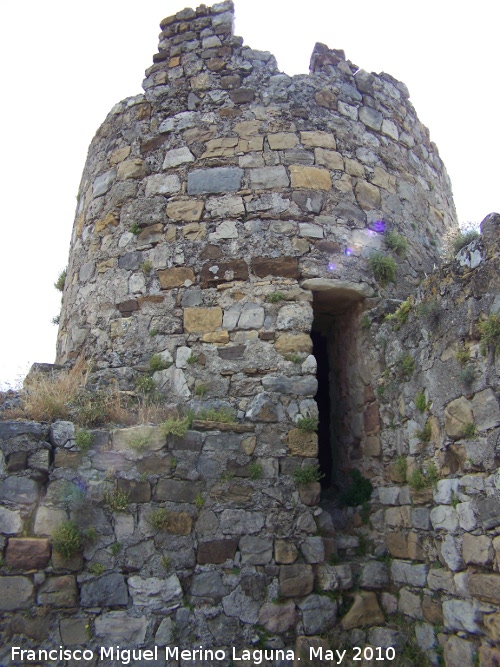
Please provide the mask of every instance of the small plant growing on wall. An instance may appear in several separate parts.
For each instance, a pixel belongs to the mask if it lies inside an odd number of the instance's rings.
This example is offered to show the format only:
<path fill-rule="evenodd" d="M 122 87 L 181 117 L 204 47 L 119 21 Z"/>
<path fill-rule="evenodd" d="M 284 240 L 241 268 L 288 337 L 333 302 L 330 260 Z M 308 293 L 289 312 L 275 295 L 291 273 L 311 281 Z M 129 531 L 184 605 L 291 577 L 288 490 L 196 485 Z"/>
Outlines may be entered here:
<path fill-rule="evenodd" d="M 277 303 L 281 301 L 285 298 L 285 296 L 282 292 L 278 291 L 276 291 L 266 296 L 266 302 L 271 303 Z"/>
<path fill-rule="evenodd" d="M 406 238 L 397 232 L 393 230 L 385 233 L 384 238 L 385 246 L 390 250 L 403 258 L 405 256 L 407 251 L 408 245 Z"/>
<path fill-rule="evenodd" d="M 151 526 L 157 530 L 167 530 L 169 521 L 169 514 L 167 508 L 158 508 L 150 513 L 147 519 Z"/>
<path fill-rule="evenodd" d="M 411 297 L 401 303 L 395 312 L 386 316 L 385 319 L 389 321 L 393 321 L 395 323 L 394 327 L 395 331 L 399 329 L 401 325 L 406 323 L 413 306 Z"/>
<path fill-rule="evenodd" d="M 81 452 L 86 453 L 90 449 L 93 443 L 94 437 L 92 433 L 84 429 L 80 429 L 77 433 L 75 439 L 75 443 Z"/>
<path fill-rule="evenodd" d="M 235 423 L 235 417 L 233 412 L 230 408 L 222 407 L 220 408 L 209 408 L 202 410 L 196 414 L 195 418 L 198 420 L 214 422 L 227 423 Z"/>
<path fill-rule="evenodd" d="M 127 509 L 129 504 L 129 494 L 115 487 L 115 489 L 105 494 L 105 502 L 109 508 L 112 512 L 123 511 Z"/>
<path fill-rule="evenodd" d="M 383 286 L 387 285 L 388 282 L 396 283 L 397 265 L 394 259 L 390 256 L 383 253 L 375 252 L 377 253 L 372 253 L 369 259 L 369 264 L 376 280 Z"/>
<path fill-rule="evenodd" d="M 54 286 L 58 291 L 63 292 L 66 280 L 67 274 L 67 269 L 65 268 L 60 272 L 56 281 L 54 284 Z"/>
<path fill-rule="evenodd" d="M 412 376 L 415 370 L 415 361 L 411 354 L 406 353 L 399 358 L 396 363 L 398 373 L 402 379 L 409 380 Z"/>
<path fill-rule="evenodd" d="M 305 431 L 309 432 L 313 432 L 317 430 L 318 426 L 318 418 L 307 416 L 309 417 L 303 417 L 298 419 L 297 424 L 298 428 Z"/>
<path fill-rule="evenodd" d="M 321 472 L 317 464 L 307 464 L 302 467 L 297 468 L 294 472 L 294 476 L 295 482 L 299 485 L 305 485 L 318 482 L 325 476 Z"/>
<path fill-rule="evenodd" d="M 500 350 L 500 317 L 495 314 L 490 314 L 488 318 L 485 320 L 478 322 L 477 327 L 479 330 L 481 337 L 481 350 L 484 355 L 488 349 L 492 349 L 496 352 Z"/>
<path fill-rule="evenodd" d="M 252 461 L 248 466 L 248 470 L 250 478 L 250 479 L 255 480 L 261 479 L 263 476 L 263 469 L 261 465 L 256 461 Z"/>
<path fill-rule="evenodd" d="M 416 394 L 414 401 L 415 401 L 415 406 L 418 411 L 423 413 L 424 412 L 428 409 L 428 406 L 426 398 L 425 391 L 422 390 Z"/>
<path fill-rule="evenodd" d="M 144 275 L 148 276 L 149 275 L 150 275 L 153 270 L 153 265 L 151 261 L 150 260 L 146 260 L 140 264 L 140 268 Z"/>
<path fill-rule="evenodd" d="M 160 425 L 163 433 L 167 436 L 171 435 L 172 436 L 181 438 L 184 437 L 191 426 L 192 420 L 189 416 L 182 418 L 174 417 L 170 417 Z"/>
<path fill-rule="evenodd" d="M 355 507 L 363 504 L 369 501 L 373 490 L 373 486 L 370 480 L 364 477 L 358 469 L 354 469 L 350 471 L 351 483 L 341 494 L 340 499 L 341 504 L 345 506 L 351 506 Z"/>
<path fill-rule="evenodd" d="M 76 523 L 72 521 L 65 521 L 57 527 L 52 536 L 52 541 L 54 549 L 63 556 L 65 560 L 69 560 L 75 555 L 81 551 L 83 546 L 82 537 L 81 533 Z"/>
<path fill-rule="evenodd" d="M 150 357 L 149 364 L 149 369 L 151 373 L 159 371 L 165 370 L 171 367 L 173 362 L 165 361 L 160 354 L 154 354 Z"/>

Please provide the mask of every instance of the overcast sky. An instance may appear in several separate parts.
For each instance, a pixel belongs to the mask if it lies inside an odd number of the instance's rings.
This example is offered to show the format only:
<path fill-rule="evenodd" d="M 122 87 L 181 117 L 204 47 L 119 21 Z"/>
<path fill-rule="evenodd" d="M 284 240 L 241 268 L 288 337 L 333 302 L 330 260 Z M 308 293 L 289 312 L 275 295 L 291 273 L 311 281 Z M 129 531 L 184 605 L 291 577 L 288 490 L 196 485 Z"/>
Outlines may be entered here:
<path fill-rule="evenodd" d="M 13 383 L 35 362 L 54 362 L 56 329 L 50 320 L 59 313 L 60 295 L 52 286 L 60 271 L 66 266 L 78 187 L 90 140 L 112 106 L 123 98 L 140 93 L 145 69 L 150 66 L 157 47 L 160 20 L 187 6 L 197 6 L 187 0 L 87 0 L 82 4 L 61 0 L 0 0 L 0 62 L 2 153 L 0 160 L 1 215 L 0 266 L 2 327 L 0 341 L 0 384 Z M 423 0 L 411 3 L 398 0 L 308 0 L 304 3 L 291 0 L 236 0 L 236 31 L 250 47 L 273 52 L 281 69 L 289 74 L 307 72 L 311 52 L 316 40 L 344 50 L 348 59 L 363 69 L 376 72 L 384 71 L 406 83 L 420 119 L 427 126 L 451 177 L 460 222 L 479 223 L 490 211 L 500 211 L 497 158 L 500 154 L 498 123 L 499 96 L 498 73 L 499 66 L 496 3 L 491 0 L 463 3 L 447 0 Z"/>

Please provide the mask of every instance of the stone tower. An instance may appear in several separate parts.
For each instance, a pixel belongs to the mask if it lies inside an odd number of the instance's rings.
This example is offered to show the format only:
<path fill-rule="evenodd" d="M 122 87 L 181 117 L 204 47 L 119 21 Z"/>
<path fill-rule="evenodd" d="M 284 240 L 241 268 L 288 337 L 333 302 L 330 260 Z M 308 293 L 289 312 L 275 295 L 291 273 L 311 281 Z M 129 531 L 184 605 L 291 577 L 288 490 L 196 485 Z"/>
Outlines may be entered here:
<path fill-rule="evenodd" d="M 253 50 L 233 35 L 233 3 L 224 1 L 209 8 L 187 9 L 161 22 L 159 49 L 143 83 L 144 94 L 116 104 L 92 141 L 79 192 L 58 340 L 57 363 L 65 363 L 82 354 L 94 357 L 101 381 L 117 381 L 121 390 L 133 390 L 153 354 L 160 354 L 169 368 L 155 373 L 154 381 L 170 403 L 195 407 L 224 404 L 256 424 L 258 441 L 271 423 L 274 436 L 284 437 L 299 418 L 316 415 L 315 397 L 319 379 L 323 403 L 320 438 L 342 443 L 340 459 L 358 458 L 366 441 L 366 393 L 360 359 L 369 357 L 370 349 L 359 349 L 360 314 L 381 296 L 406 297 L 435 262 L 442 235 L 456 224 L 449 179 L 427 130 L 418 121 L 405 85 L 384 74 L 370 74 L 346 60 L 343 52 L 317 44 L 312 55 L 309 74 L 291 77 L 279 72 L 272 54 Z M 396 256 L 397 272 L 392 283 L 373 273 L 373 256 L 388 258 L 387 235 L 391 230 L 407 240 L 406 255 Z M 331 454 L 326 452 L 325 474 L 331 475 Z"/>

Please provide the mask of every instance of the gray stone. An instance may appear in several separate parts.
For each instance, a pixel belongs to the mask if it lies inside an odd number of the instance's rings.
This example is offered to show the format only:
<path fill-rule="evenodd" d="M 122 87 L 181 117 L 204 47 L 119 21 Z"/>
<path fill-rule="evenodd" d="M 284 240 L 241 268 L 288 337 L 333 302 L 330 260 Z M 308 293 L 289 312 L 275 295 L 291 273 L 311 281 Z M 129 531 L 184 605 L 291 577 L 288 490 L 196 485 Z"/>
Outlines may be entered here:
<path fill-rule="evenodd" d="M 164 160 L 162 168 L 164 169 L 168 169 L 176 167 L 182 164 L 191 162 L 195 161 L 195 157 L 187 147 L 182 147 L 180 148 L 174 149 L 167 151 Z"/>
<path fill-rule="evenodd" d="M 446 535 L 443 540 L 441 546 L 441 555 L 446 564 L 452 571 L 456 572 L 462 570 L 464 567 L 464 563 L 462 558 L 460 545 L 457 539 L 450 535 Z"/>
<path fill-rule="evenodd" d="M 224 509 L 220 516 L 220 528 L 224 534 L 244 535 L 257 533 L 261 530 L 264 524 L 264 517 L 261 513 L 253 512 L 237 509 Z"/>
<path fill-rule="evenodd" d="M 252 303 L 247 303 L 243 308 L 238 323 L 238 327 L 244 329 L 258 329 L 263 326 L 265 314 L 264 308 Z"/>
<path fill-rule="evenodd" d="M 401 652 L 407 643 L 407 637 L 401 632 L 381 627 L 376 627 L 369 630 L 369 642 L 371 646 L 384 648 L 394 647 L 397 652 Z"/>
<path fill-rule="evenodd" d="M 376 130 L 380 130 L 382 125 L 383 117 L 381 113 L 370 107 L 363 106 L 359 108 L 359 118 L 368 128 Z"/>
<path fill-rule="evenodd" d="M 102 576 L 94 580 L 85 582 L 81 584 L 81 605 L 84 607 L 107 606 L 123 606 L 128 604 L 128 594 L 127 587 L 123 575 L 116 573 L 110 573 Z"/>
<path fill-rule="evenodd" d="M 299 235 L 303 237 L 310 238 L 315 238 L 322 239 L 324 236 L 324 231 L 321 226 L 309 223 L 299 223 Z"/>
<path fill-rule="evenodd" d="M 363 566 L 360 582 L 361 588 L 374 589 L 385 588 L 389 582 L 389 569 L 387 564 L 377 561 L 371 561 Z"/>
<path fill-rule="evenodd" d="M 6 500 L 16 504 L 27 505 L 33 504 L 38 501 L 39 493 L 39 485 L 35 480 L 25 477 L 10 476 L 0 481 L 0 500 Z"/>
<path fill-rule="evenodd" d="M 138 646 L 143 644 L 145 638 L 148 625 L 147 619 L 143 616 L 137 617 L 129 616 L 126 611 L 111 611 L 104 612 L 96 617 L 94 627 L 96 636 L 104 639 L 107 645 L 118 644 L 129 646 Z"/>
<path fill-rule="evenodd" d="M 287 600 L 286 602 L 277 604 L 273 603 L 265 603 L 259 611 L 259 624 L 263 626 L 266 630 L 272 634 L 279 634 L 285 632 L 295 625 L 297 618 L 295 603 L 291 600 Z"/>
<path fill-rule="evenodd" d="M 118 262 L 118 266 L 123 269 L 128 270 L 134 271 L 138 269 L 142 261 L 142 252 L 131 252 L 123 255 L 119 258 Z"/>
<path fill-rule="evenodd" d="M 38 422 L 28 421 L 18 421 L 6 420 L 4 421 L 0 421 L 0 440 L 9 440 L 24 435 L 31 435 L 38 440 L 43 440 L 46 435 L 46 427 Z"/>
<path fill-rule="evenodd" d="M 298 603 L 298 607 L 302 612 L 302 617 L 304 628 L 306 635 L 313 635 L 322 633 L 328 630 L 335 625 L 337 614 L 337 602 L 326 596 L 314 595 L 310 595 Z"/>
<path fill-rule="evenodd" d="M 430 513 L 429 509 L 425 508 L 418 507 L 416 508 L 412 508 L 411 512 L 411 516 L 412 526 L 417 529 L 426 530 L 431 530 Z"/>
<path fill-rule="evenodd" d="M 68 516 L 66 510 L 57 509 L 53 509 L 43 505 L 40 505 L 37 511 L 35 519 L 34 530 L 37 535 L 44 535 L 51 536 L 60 524 L 68 520 Z"/>
<path fill-rule="evenodd" d="M 156 486 L 155 499 L 161 501 L 167 501 L 191 503 L 195 501 L 198 495 L 202 490 L 202 484 L 198 482 L 184 481 L 169 479 L 161 479 Z"/>
<path fill-rule="evenodd" d="M 440 505 L 433 508 L 430 513 L 430 518 L 434 529 L 440 531 L 440 530 L 445 531 L 448 533 L 453 533 L 457 532 L 459 527 L 458 516 L 455 508 L 445 505 Z"/>
<path fill-rule="evenodd" d="M 459 503 L 456 508 L 457 513 L 460 527 L 461 528 L 466 531 L 471 531 L 476 529 L 477 525 L 477 520 L 473 508 L 472 502 L 466 502 L 464 503 Z"/>
<path fill-rule="evenodd" d="M 49 436 L 51 444 L 57 447 L 64 447 L 70 440 L 74 440 L 75 436 L 75 427 L 73 423 L 68 421 L 54 421 L 50 427 Z"/>
<path fill-rule="evenodd" d="M 238 586 L 231 594 L 223 598 L 222 602 L 225 614 L 230 617 L 236 618 L 240 621 L 247 624 L 256 624 L 258 621 L 261 604 L 259 601 L 253 599 L 245 593 L 241 586 Z"/>
<path fill-rule="evenodd" d="M 500 424 L 500 411 L 497 399 L 494 392 L 490 387 L 477 393 L 472 400 L 472 409 L 474 416 L 474 421 L 479 431 L 487 430 L 495 427 Z"/>
<path fill-rule="evenodd" d="M 239 542 L 239 551 L 240 549 L 243 564 L 258 565 L 266 565 L 271 561 L 273 552 L 273 538 L 263 538 L 248 536 L 243 536 Z"/>
<path fill-rule="evenodd" d="M 281 422 L 284 417 L 284 412 L 282 404 L 280 403 L 275 404 L 267 393 L 260 393 L 255 396 L 250 403 L 245 414 L 245 418 L 251 421 L 268 422 Z"/>
<path fill-rule="evenodd" d="M 459 479 L 442 479 L 444 480 L 439 480 L 433 494 L 434 501 L 437 505 L 448 504 L 452 503 L 452 499 L 456 497 L 459 491 Z"/>
<path fill-rule="evenodd" d="M 166 195 L 173 194 L 181 190 L 181 183 L 179 177 L 175 174 L 163 175 L 165 174 L 156 174 L 149 176 L 146 180 L 146 185 L 145 194 L 147 198 L 156 195 Z"/>
<path fill-rule="evenodd" d="M 428 566 L 423 564 L 414 564 L 410 562 L 399 560 L 394 560 L 391 565 L 391 577 L 395 583 L 399 583 L 406 584 L 417 587 L 426 587 L 428 570 Z"/>
<path fill-rule="evenodd" d="M 435 647 L 437 643 L 434 630 L 431 624 L 425 623 L 415 625 L 415 634 L 417 643 L 419 647 L 422 651 L 428 651 Z"/>
<path fill-rule="evenodd" d="M 380 487 L 378 490 L 379 500 L 382 504 L 387 505 L 398 505 L 399 501 L 400 487 Z"/>
<path fill-rule="evenodd" d="M 217 168 L 194 170 L 188 174 L 188 181 L 187 190 L 189 195 L 198 194 L 217 193 L 238 191 L 241 187 L 242 178 L 244 173 L 242 169 L 235 167 L 215 167 Z"/>
<path fill-rule="evenodd" d="M 325 550 L 322 537 L 316 536 L 318 537 L 308 537 L 302 542 L 300 548 L 306 562 L 311 564 L 322 563 L 325 559 Z"/>
<path fill-rule="evenodd" d="M 353 579 L 352 568 L 349 562 L 335 566 L 324 564 L 318 566 L 316 575 L 317 583 L 321 590 L 327 591 L 342 590 L 349 590 L 353 585 Z"/>
<path fill-rule="evenodd" d="M 174 641 L 175 633 L 175 624 L 170 617 L 162 620 L 158 629 L 155 635 L 155 644 L 162 647 L 167 646 Z"/>
<path fill-rule="evenodd" d="M 183 593 L 179 580 L 175 574 L 173 574 L 165 579 L 155 578 L 157 577 L 143 578 L 136 576 L 129 577 L 128 582 L 129 591 L 135 606 L 144 606 L 151 610 L 157 610 L 174 607 L 178 605 Z"/>
<path fill-rule="evenodd" d="M 227 591 L 222 581 L 221 574 L 216 571 L 196 573 L 193 577 L 190 590 L 191 596 L 201 598 L 209 598 L 213 600 L 219 600 L 226 595 Z"/>
<path fill-rule="evenodd" d="M 440 568 L 441 569 L 431 569 L 428 575 L 427 584 L 430 589 L 434 591 L 443 591 L 452 595 L 455 591 L 455 587 L 452 573 L 444 569 Z"/>
<path fill-rule="evenodd" d="M 266 376 L 262 379 L 262 383 L 265 389 L 283 394 L 295 394 L 303 396 L 315 396 L 317 389 L 317 380 L 315 377 L 307 376 L 308 377 L 296 376 L 289 377 L 283 376 Z"/>
<path fill-rule="evenodd" d="M 33 601 L 34 587 L 30 579 L 22 576 L 11 576 L 9 577 L 0 577 L 0 611 L 10 611 L 18 609 L 25 609 L 30 607 Z"/>
<path fill-rule="evenodd" d="M 442 605 L 443 609 L 444 625 L 447 630 L 456 631 L 464 631 L 475 634 L 479 632 L 479 627 L 476 621 L 476 606 L 474 602 L 466 600 L 452 599 L 450 600 L 445 600 Z"/>
<path fill-rule="evenodd" d="M 98 197 L 106 193 L 110 188 L 112 184 L 116 178 L 117 173 L 115 169 L 111 169 L 96 178 L 93 183 L 93 196 Z"/>
<path fill-rule="evenodd" d="M 22 530 L 22 522 L 19 510 L 10 510 L 4 507 L 0 506 L 0 533 L 6 535 L 15 535 Z"/>
<path fill-rule="evenodd" d="M 277 166 L 275 167 L 267 167 L 251 169 L 249 170 L 250 180 L 250 187 L 256 190 L 289 187 L 290 183 L 287 172 L 284 166 Z"/>
<path fill-rule="evenodd" d="M 412 618 L 419 620 L 423 620 L 422 605 L 420 596 L 414 594 L 406 588 L 400 589 L 398 608 L 401 613 Z"/>
<path fill-rule="evenodd" d="M 496 497 L 491 497 L 489 498 L 479 500 L 476 505 L 478 518 L 484 530 L 495 528 L 500 525 L 500 498 Z"/>

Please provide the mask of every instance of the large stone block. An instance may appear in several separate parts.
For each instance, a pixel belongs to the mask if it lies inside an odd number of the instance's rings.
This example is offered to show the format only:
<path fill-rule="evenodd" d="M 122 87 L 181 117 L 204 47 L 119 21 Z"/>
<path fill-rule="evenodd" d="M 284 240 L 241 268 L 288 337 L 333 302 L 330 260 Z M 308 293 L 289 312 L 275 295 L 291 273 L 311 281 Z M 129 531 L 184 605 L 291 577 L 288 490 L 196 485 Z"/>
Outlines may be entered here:
<path fill-rule="evenodd" d="M 75 607 L 78 601 L 78 592 L 75 578 L 72 574 L 56 577 L 51 577 L 45 580 L 38 592 L 38 604 L 48 605 L 52 607 L 68 608 Z"/>
<path fill-rule="evenodd" d="M 209 262 L 203 265 L 200 276 L 201 282 L 209 285 L 213 283 L 226 282 L 240 280 L 247 280 L 249 275 L 247 262 L 240 259 L 223 262 Z"/>
<path fill-rule="evenodd" d="M 138 646 L 143 644 L 148 626 L 148 620 L 145 616 L 135 617 L 129 616 L 126 611 L 110 611 L 98 615 L 95 620 L 95 635 L 103 639 L 106 645 L 119 644 L 130 646 Z"/>
<path fill-rule="evenodd" d="M 133 576 L 128 578 L 128 586 L 134 605 L 139 607 L 144 606 L 151 610 L 159 610 L 164 608 L 170 603 L 182 597 L 182 588 L 179 581 L 175 573 L 166 579 L 162 579 L 153 577 L 143 579 L 139 576 Z"/>
<path fill-rule="evenodd" d="M 347 614 L 342 619 L 341 623 L 343 630 L 348 630 L 366 625 L 378 625 L 384 622 L 385 618 L 383 613 L 379 606 L 376 594 L 372 592 L 363 591 L 356 594 L 354 602 Z"/>
<path fill-rule="evenodd" d="M 33 601 L 34 586 L 29 578 L 21 576 L 9 576 L 7 577 L 0 577 L 0 611 L 12 611 L 18 609 L 22 609 L 29 608 Z"/>
<path fill-rule="evenodd" d="M 314 190 L 322 190 L 327 191 L 332 188 L 332 183 L 330 174 L 328 170 L 320 167 L 298 166 L 290 166 L 291 184 L 293 188 L 306 188 Z"/>
<path fill-rule="evenodd" d="M 500 574 L 480 574 L 478 573 L 469 575 L 469 591 L 471 595 L 492 603 L 498 605 L 500 604 Z"/>
<path fill-rule="evenodd" d="M 128 590 L 123 575 L 116 573 L 110 573 L 102 576 L 94 580 L 85 582 L 81 584 L 81 605 L 84 607 L 109 606 L 126 606 L 128 602 Z"/>
<path fill-rule="evenodd" d="M 280 592 L 284 597 L 301 597 L 310 594 L 313 589 L 314 578 L 312 566 L 307 564 L 293 564 L 289 565 L 284 565 L 280 566 L 279 578 Z"/>
<path fill-rule="evenodd" d="M 16 504 L 29 505 L 33 504 L 38 501 L 39 493 L 39 485 L 35 480 L 25 477 L 10 476 L 0 481 L 0 500 L 6 500 Z"/>
<path fill-rule="evenodd" d="M 198 307 L 189 307 L 184 309 L 184 328 L 187 333 L 207 333 L 215 330 L 222 325 L 222 309 L 219 307 L 202 308 Z"/>
<path fill-rule="evenodd" d="M 277 352 L 283 355 L 287 354 L 304 353 L 311 354 L 313 345 L 312 340 L 309 334 L 300 333 L 298 334 L 280 334 L 274 345 Z"/>
<path fill-rule="evenodd" d="M 250 187 L 255 190 L 279 188 L 289 187 L 290 184 L 287 172 L 284 166 L 272 166 L 268 167 L 256 168 L 249 170 Z"/>
<path fill-rule="evenodd" d="M 231 540 L 214 540 L 206 542 L 200 542 L 198 546 L 197 561 L 200 564 L 206 564 L 210 563 L 219 564 L 223 563 L 229 559 L 233 560 L 238 544 L 237 540 Z"/>
<path fill-rule="evenodd" d="M 198 222 L 200 219 L 203 211 L 204 205 L 203 201 L 185 200 L 180 200 L 176 201 L 168 201 L 166 211 L 168 217 L 174 220 L 178 220 L 188 222 Z"/>
<path fill-rule="evenodd" d="M 177 267 L 175 268 L 171 268 L 158 271 L 158 275 L 160 282 L 161 289 L 171 289 L 177 287 L 187 287 L 191 285 L 196 281 L 193 269 L 189 267 Z"/>
<path fill-rule="evenodd" d="M 473 423 L 474 417 L 473 419 L 472 404 L 463 396 L 450 402 L 445 408 L 444 413 L 446 434 L 453 440 L 457 440 L 465 436 L 465 428 L 467 424 Z"/>
<path fill-rule="evenodd" d="M 194 170 L 188 174 L 188 179 L 187 190 L 189 195 L 229 192 L 238 191 L 241 187 L 241 183 L 244 173 L 242 169 L 235 167 L 215 167 L 217 168 Z"/>
<path fill-rule="evenodd" d="M 316 458 L 318 453 L 318 437 L 316 432 L 310 432 L 297 428 L 289 430 L 288 437 L 288 441 L 289 451 L 291 456 L 298 456 L 310 458 Z"/>
<path fill-rule="evenodd" d="M 199 493 L 201 493 L 202 485 L 200 482 L 193 482 L 170 479 L 163 479 L 158 482 L 155 493 L 155 500 L 160 501 L 167 501 L 187 503 L 191 503 L 195 501 Z"/>
<path fill-rule="evenodd" d="M 6 555 L 6 564 L 14 569 L 22 569 L 26 570 L 35 569 L 43 569 L 48 563 L 50 559 L 50 547 L 48 539 L 38 538 L 10 538 L 7 546 Z"/>
<path fill-rule="evenodd" d="M 267 276 L 280 276 L 289 278 L 298 279 L 299 275 L 298 260 L 296 257 L 285 257 L 269 258 L 252 258 L 252 272 L 257 276 L 263 278 Z"/>
<path fill-rule="evenodd" d="M 381 204 L 381 197 L 379 188 L 363 180 L 358 180 L 354 188 L 356 199 L 361 209 L 368 211 L 375 209 L 379 209 Z"/>
<path fill-rule="evenodd" d="M 285 632 L 295 625 L 297 618 L 295 604 L 291 599 L 285 602 L 277 604 L 273 603 L 265 603 L 259 612 L 259 624 L 266 628 L 266 630 L 272 634 L 276 634 Z"/>
<path fill-rule="evenodd" d="M 6 535 L 14 535 L 18 533 L 22 530 L 22 519 L 19 510 L 12 510 L 0 506 L 0 533 Z"/>

